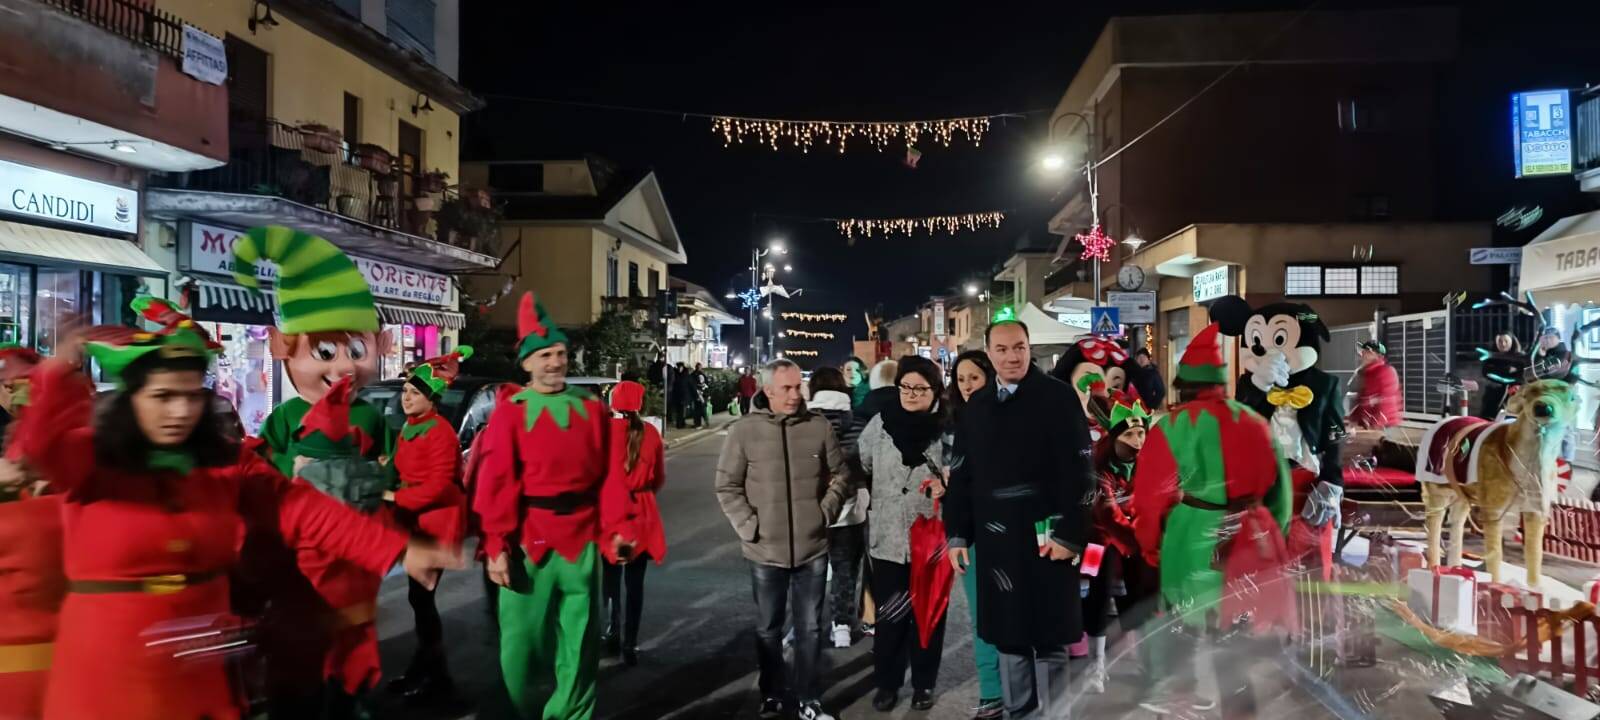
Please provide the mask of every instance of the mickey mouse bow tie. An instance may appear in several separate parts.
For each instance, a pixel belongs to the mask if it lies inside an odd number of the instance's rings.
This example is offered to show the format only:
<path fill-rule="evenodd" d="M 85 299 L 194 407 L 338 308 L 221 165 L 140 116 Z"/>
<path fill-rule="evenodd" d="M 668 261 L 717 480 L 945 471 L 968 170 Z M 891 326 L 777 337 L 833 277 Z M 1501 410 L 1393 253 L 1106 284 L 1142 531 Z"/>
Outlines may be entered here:
<path fill-rule="evenodd" d="M 1270 404 L 1281 407 L 1287 405 L 1297 410 L 1307 407 L 1314 399 L 1314 392 L 1306 386 L 1300 385 L 1291 389 L 1275 388 L 1268 392 L 1267 399 Z"/>

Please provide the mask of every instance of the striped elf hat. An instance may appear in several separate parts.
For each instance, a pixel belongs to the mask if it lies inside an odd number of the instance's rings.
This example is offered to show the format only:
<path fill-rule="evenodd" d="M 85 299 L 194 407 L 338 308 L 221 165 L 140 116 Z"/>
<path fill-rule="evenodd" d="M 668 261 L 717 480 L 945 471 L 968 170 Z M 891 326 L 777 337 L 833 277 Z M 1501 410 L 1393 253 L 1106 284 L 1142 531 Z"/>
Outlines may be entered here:
<path fill-rule="evenodd" d="M 378 332 L 379 323 L 369 285 L 357 266 L 340 250 L 324 238 L 282 226 L 266 226 L 251 229 L 234 244 L 232 269 L 237 282 L 244 287 L 257 288 L 256 265 L 262 259 L 277 263 L 278 273 L 275 283 L 280 330 L 288 335 L 328 331 Z"/>

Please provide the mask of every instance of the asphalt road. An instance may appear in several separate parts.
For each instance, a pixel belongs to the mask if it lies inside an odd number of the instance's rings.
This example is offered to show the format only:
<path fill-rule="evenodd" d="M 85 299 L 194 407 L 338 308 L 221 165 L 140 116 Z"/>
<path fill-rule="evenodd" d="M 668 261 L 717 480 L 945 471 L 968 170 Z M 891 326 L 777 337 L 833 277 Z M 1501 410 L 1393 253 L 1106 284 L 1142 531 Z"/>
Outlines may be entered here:
<path fill-rule="evenodd" d="M 628 669 L 611 659 L 603 662 L 599 676 L 599 717 L 620 720 L 754 718 L 760 698 L 755 686 L 754 613 L 747 563 L 742 559 L 735 535 L 720 512 L 712 492 L 713 468 L 725 434 L 724 430 L 670 451 L 666 486 L 659 496 L 670 549 L 665 564 L 648 569 L 639 666 Z M 926 712 L 911 711 L 907 697 L 891 714 L 879 714 L 871 708 L 871 639 L 858 640 L 851 649 L 824 650 L 824 705 L 840 718 L 921 718 L 951 720 L 970 718 L 978 693 L 972 655 L 972 633 L 966 599 L 958 587 L 953 597 L 935 708 Z M 488 624 L 479 570 L 447 573 L 438 596 L 452 671 L 464 700 L 456 704 L 410 709 L 393 698 L 379 697 L 379 717 L 427 720 L 477 717 L 477 705 L 498 682 L 493 634 Z M 392 676 L 403 669 L 414 645 L 404 577 L 392 576 L 385 582 L 380 602 L 379 627 L 385 672 Z M 1147 717 L 1128 698 L 1144 682 L 1135 675 L 1131 661 L 1113 666 L 1113 686 L 1108 694 L 1083 697 L 1075 713 L 1080 717 Z M 1259 717 L 1290 717 L 1306 720 L 1329 716 L 1304 694 L 1284 689 L 1286 682 L 1272 681 Z M 1258 658 L 1260 676 L 1278 677 L 1272 658 Z"/>

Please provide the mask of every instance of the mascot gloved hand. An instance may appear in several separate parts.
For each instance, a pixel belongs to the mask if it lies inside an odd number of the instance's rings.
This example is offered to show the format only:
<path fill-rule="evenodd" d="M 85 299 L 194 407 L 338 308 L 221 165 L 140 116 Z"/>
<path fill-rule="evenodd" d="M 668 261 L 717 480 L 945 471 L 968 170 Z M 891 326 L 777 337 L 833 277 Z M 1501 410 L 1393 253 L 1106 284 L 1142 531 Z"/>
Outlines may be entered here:
<path fill-rule="evenodd" d="M 1288 385 L 1291 372 L 1289 360 L 1283 352 L 1276 350 L 1269 350 L 1264 358 L 1257 363 L 1254 371 L 1248 375 L 1251 382 L 1264 393 L 1268 393 L 1275 387 L 1284 387 Z"/>
<path fill-rule="evenodd" d="M 1319 527 L 1331 522 L 1336 530 L 1341 526 L 1341 505 L 1344 492 L 1343 487 L 1326 482 L 1318 482 L 1309 493 L 1300 515 L 1308 524 Z"/>

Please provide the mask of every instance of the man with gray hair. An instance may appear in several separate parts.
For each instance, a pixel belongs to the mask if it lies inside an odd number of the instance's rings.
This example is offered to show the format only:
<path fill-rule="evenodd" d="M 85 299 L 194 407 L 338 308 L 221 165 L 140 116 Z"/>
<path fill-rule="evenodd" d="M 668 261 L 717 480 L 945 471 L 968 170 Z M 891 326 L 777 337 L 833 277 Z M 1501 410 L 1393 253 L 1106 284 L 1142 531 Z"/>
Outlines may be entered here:
<path fill-rule="evenodd" d="M 791 361 L 779 359 L 763 367 L 759 376 L 768 405 L 740 418 L 731 427 L 717 465 L 715 491 L 721 507 L 741 541 L 744 556 L 750 561 L 754 593 L 758 609 L 757 648 L 762 719 L 785 717 L 785 702 L 792 691 L 799 720 L 834 720 L 822 709 L 817 684 L 827 569 L 828 527 L 837 517 L 848 494 L 853 491 L 845 457 L 828 419 L 803 407 L 801 369 Z M 782 649 L 787 604 L 791 601 L 794 636 L 794 687 L 789 688 Z"/>

